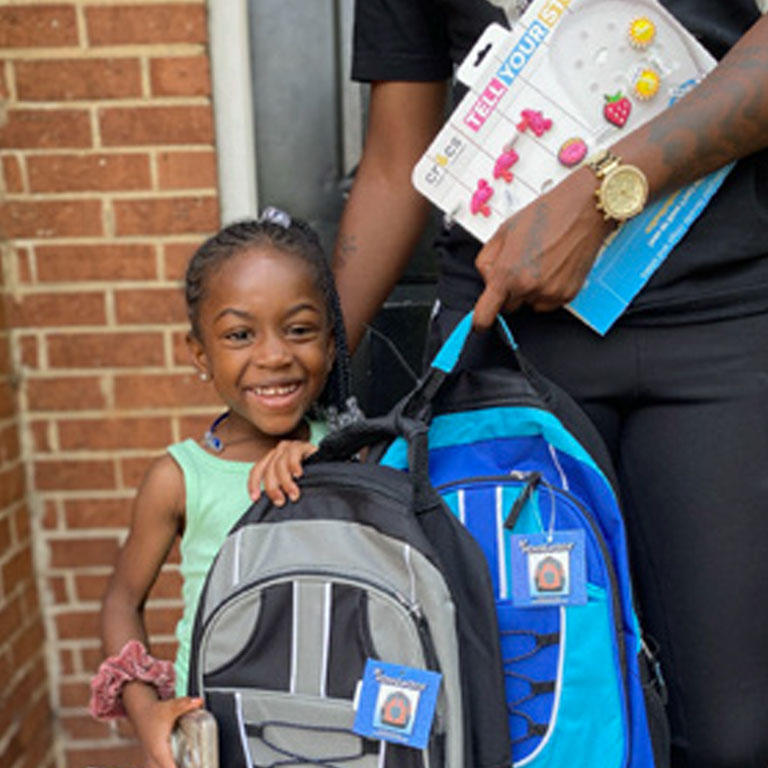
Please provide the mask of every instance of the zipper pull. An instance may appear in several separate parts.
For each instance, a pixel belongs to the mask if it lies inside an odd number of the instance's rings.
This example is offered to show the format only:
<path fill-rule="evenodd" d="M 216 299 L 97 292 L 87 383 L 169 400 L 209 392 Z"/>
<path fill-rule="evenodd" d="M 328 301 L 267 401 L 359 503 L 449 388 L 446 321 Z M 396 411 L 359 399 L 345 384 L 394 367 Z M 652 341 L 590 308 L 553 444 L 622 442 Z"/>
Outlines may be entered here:
<path fill-rule="evenodd" d="M 526 473 L 514 471 L 509 474 L 517 479 L 525 479 L 525 485 L 514 502 L 504 522 L 504 527 L 512 531 L 525 505 L 529 500 L 535 489 L 541 480 L 541 473 L 537 471 Z"/>

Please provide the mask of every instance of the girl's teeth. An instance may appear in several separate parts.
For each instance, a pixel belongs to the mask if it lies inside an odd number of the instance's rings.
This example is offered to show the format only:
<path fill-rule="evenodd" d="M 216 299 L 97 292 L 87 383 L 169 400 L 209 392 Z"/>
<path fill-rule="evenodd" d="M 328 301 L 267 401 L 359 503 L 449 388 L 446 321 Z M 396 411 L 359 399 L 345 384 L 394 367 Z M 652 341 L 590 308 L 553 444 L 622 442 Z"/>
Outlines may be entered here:
<path fill-rule="evenodd" d="M 293 384 L 293 385 L 266 387 L 256 387 L 255 391 L 258 395 L 269 396 L 276 396 L 285 395 L 295 391 L 297 385 Z"/>

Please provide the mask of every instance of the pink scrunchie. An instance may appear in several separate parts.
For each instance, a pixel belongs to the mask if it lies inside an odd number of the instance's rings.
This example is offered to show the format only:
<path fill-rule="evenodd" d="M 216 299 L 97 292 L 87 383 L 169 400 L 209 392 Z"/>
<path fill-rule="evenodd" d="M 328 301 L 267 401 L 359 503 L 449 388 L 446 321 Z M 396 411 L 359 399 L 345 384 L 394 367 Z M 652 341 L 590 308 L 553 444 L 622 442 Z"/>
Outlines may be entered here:
<path fill-rule="evenodd" d="M 107 658 L 100 666 L 97 673 L 90 682 L 91 698 L 89 706 L 90 715 L 98 719 L 112 719 L 126 715 L 121 696 L 123 687 L 130 682 L 139 681 L 152 685 L 157 689 L 160 699 L 169 699 L 174 696 L 175 672 L 172 662 L 156 659 L 149 655 L 142 643 L 137 640 L 129 640 L 118 655 Z"/>

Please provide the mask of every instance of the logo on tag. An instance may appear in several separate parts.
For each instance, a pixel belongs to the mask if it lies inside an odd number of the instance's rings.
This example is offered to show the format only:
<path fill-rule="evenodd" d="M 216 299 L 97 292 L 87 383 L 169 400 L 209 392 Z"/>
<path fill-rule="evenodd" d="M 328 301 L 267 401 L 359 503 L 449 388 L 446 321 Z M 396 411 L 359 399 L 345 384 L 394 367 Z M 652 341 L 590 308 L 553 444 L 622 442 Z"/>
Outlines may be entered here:
<path fill-rule="evenodd" d="M 361 685 L 353 730 L 360 735 L 422 749 L 427 747 L 441 678 L 439 673 L 368 659 Z"/>
<path fill-rule="evenodd" d="M 574 605 L 587 603 L 586 586 L 585 536 L 583 530 L 553 532 L 549 534 L 539 533 L 512 535 L 510 549 L 512 580 L 512 600 L 517 607 L 534 607 L 544 605 Z"/>

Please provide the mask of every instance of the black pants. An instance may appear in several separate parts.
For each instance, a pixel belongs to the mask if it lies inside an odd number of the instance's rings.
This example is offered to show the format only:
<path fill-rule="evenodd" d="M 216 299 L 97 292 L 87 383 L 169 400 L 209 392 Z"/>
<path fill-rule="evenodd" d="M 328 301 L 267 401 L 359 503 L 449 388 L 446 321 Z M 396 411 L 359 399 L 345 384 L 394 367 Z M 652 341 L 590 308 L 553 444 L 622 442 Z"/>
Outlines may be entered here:
<path fill-rule="evenodd" d="M 768 315 L 673 327 L 616 327 L 603 339 L 565 311 L 540 315 L 523 310 L 508 319 L 522 351 L 544 374 L 564 388 L 581 404 L 605 438 L 617 469 L 627 524 L 635 585 L 644 632 L 656 641 L 669 692 L 668 710 L 673 742 L 672 765 L 676 768 L 766 768 L 768 764 Z M 430 344 L 435 345 L 464 313 L 443 308 L 433 325 Z"/>

